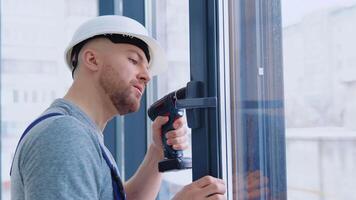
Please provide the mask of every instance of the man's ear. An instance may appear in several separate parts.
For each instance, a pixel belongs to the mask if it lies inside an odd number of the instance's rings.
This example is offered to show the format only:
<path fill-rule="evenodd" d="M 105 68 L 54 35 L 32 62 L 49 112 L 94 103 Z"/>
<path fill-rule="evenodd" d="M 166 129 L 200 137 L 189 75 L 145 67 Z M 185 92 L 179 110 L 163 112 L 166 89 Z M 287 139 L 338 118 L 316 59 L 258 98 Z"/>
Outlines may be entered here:
<path fill-rule="evenodd" d="M 85 67 L 86 66 L 89 70 L 94 71 L 98 71 L 100 67 L 100 60 L 98 52 L 92 49 L 88 48 L 83 50 L 81 57 L 83 59 L 81 60 Z"/>

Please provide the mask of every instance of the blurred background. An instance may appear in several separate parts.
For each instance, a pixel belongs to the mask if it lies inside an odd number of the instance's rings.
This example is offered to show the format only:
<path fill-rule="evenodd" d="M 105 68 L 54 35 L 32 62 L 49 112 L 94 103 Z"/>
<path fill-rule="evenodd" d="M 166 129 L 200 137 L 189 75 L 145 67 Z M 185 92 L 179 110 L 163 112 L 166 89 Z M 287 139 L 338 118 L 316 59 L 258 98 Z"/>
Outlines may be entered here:
<path fill-rule="evenodd" d="M 356 57 L 354 49 L 356 45 L 356 29 L 354 25 L 356 18 L 356 0 L 315 0 L 311 1 L 301 0 L 282 0 L 283 44 L 286 135 L 286 149 L 288 196 L 291 200 L 313 199 L 318 200 L 332 199 L 336 200 L 356 199 L 356 194 L 352 191 L 356 184 L 356 157 Z"/>

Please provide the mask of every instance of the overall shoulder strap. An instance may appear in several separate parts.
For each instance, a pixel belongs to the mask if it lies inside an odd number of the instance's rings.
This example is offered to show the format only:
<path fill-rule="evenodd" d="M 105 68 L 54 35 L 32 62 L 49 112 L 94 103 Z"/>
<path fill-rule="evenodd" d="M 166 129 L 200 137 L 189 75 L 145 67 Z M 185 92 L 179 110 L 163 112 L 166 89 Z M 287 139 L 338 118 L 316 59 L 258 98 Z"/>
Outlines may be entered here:
<path fill-rule="evenodd" d="M 102 150 L 102 155 L 106 163 L 109 167 L 111 172 L 112 185 L 113 189 L 114 200 L 126 200 L 126 196 L 122 180 L 121 179 L 119 173 L 114 165 L 109 158 L 104 149 L 100 143 L 101 152 Z"/>

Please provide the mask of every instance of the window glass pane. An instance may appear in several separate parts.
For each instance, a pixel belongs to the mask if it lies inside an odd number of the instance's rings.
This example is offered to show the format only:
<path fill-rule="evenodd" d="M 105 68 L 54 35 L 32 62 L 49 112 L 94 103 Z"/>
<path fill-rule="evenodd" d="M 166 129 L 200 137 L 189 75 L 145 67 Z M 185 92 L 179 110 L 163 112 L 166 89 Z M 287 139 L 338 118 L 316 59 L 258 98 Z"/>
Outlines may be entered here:
<path fill-rule="evenodd" d="M 97 0 L 78 0 L 74 1 L 68 0 L 30 0 L 24 1 L 2 0 L 1 11 L 1 184 L 1 196 L 3 200 L 10 200 L 10 181 L 9 172 L 12 159 L 18 141 L 20 136 L 28 124 L 43 112 L 46 107 L 56 98 L 62 97 L 71 83 L 71 74 L 64 62 L 64 49 L 75 29 L 79 24 L 91 17 L 97 15 Z"/>
<path fill-rule="evenodd" d="M 190 79 L 189 60 L 189 4 L 188 0 L 182 0 L 178 1 L 174 0 L 151 0 L 152 10 L 152 23 L 150 26 L 152 27 L 152 31 L 164 48 L 168 57 L 168 70 L 157 77 L 155 85 L 155 92 L 156 100 L 173 91 L 184 87 Z M 183 170 L 178 172 L 170 172 L 164 173 L 164 178 L 159 197 L 161 199 L 168 199 L 174 194 L 183 186 L 191 182 L 192 180 L 192 170 Z M 190 148 L 184 152 L 184 157 L 191 157 L 191 151 Z"/>
<path fill-rule="evenodd" d="M 315 200 L 319 199 L 328 200 L 356 199 L 354 188 L 356 184 L 356 158 L 354 153 L 356 149 L 356 58 L 354 51 L 356 41 L 355 37 L 356 33 L 356 0 L 315 0 L 311 1 L 305 0 L 282 0 L 283 25 L 284 73 L 286 126 L 288 199 L 292 200 L 301 199 Z"/>
<path fill-rule="evenodd" d="M 229 195 L 234 199 L 244 200 L 263 199 L 286 200 L 285 137 L 283 98 L 282 44 L 281 13 L 279 0 L 261 0 L 238 1 L 230 0 L 229 7 L 230 30 L 229 28 L 230 50 L 231 112 L 231 120 L 232 188 Z"/>

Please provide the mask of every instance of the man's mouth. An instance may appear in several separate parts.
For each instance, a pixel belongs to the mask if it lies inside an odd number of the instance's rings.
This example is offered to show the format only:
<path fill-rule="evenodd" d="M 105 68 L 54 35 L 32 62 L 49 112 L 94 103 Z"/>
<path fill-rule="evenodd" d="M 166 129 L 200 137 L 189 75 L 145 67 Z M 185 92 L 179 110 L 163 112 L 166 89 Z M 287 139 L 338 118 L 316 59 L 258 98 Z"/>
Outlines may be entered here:
<path fill-rule="evenodd" d="M 142 96 L 143 92 L 143 87 L 139 85 L 134 85 L 133 87 L 137 89 L 141 96 Z"/>

